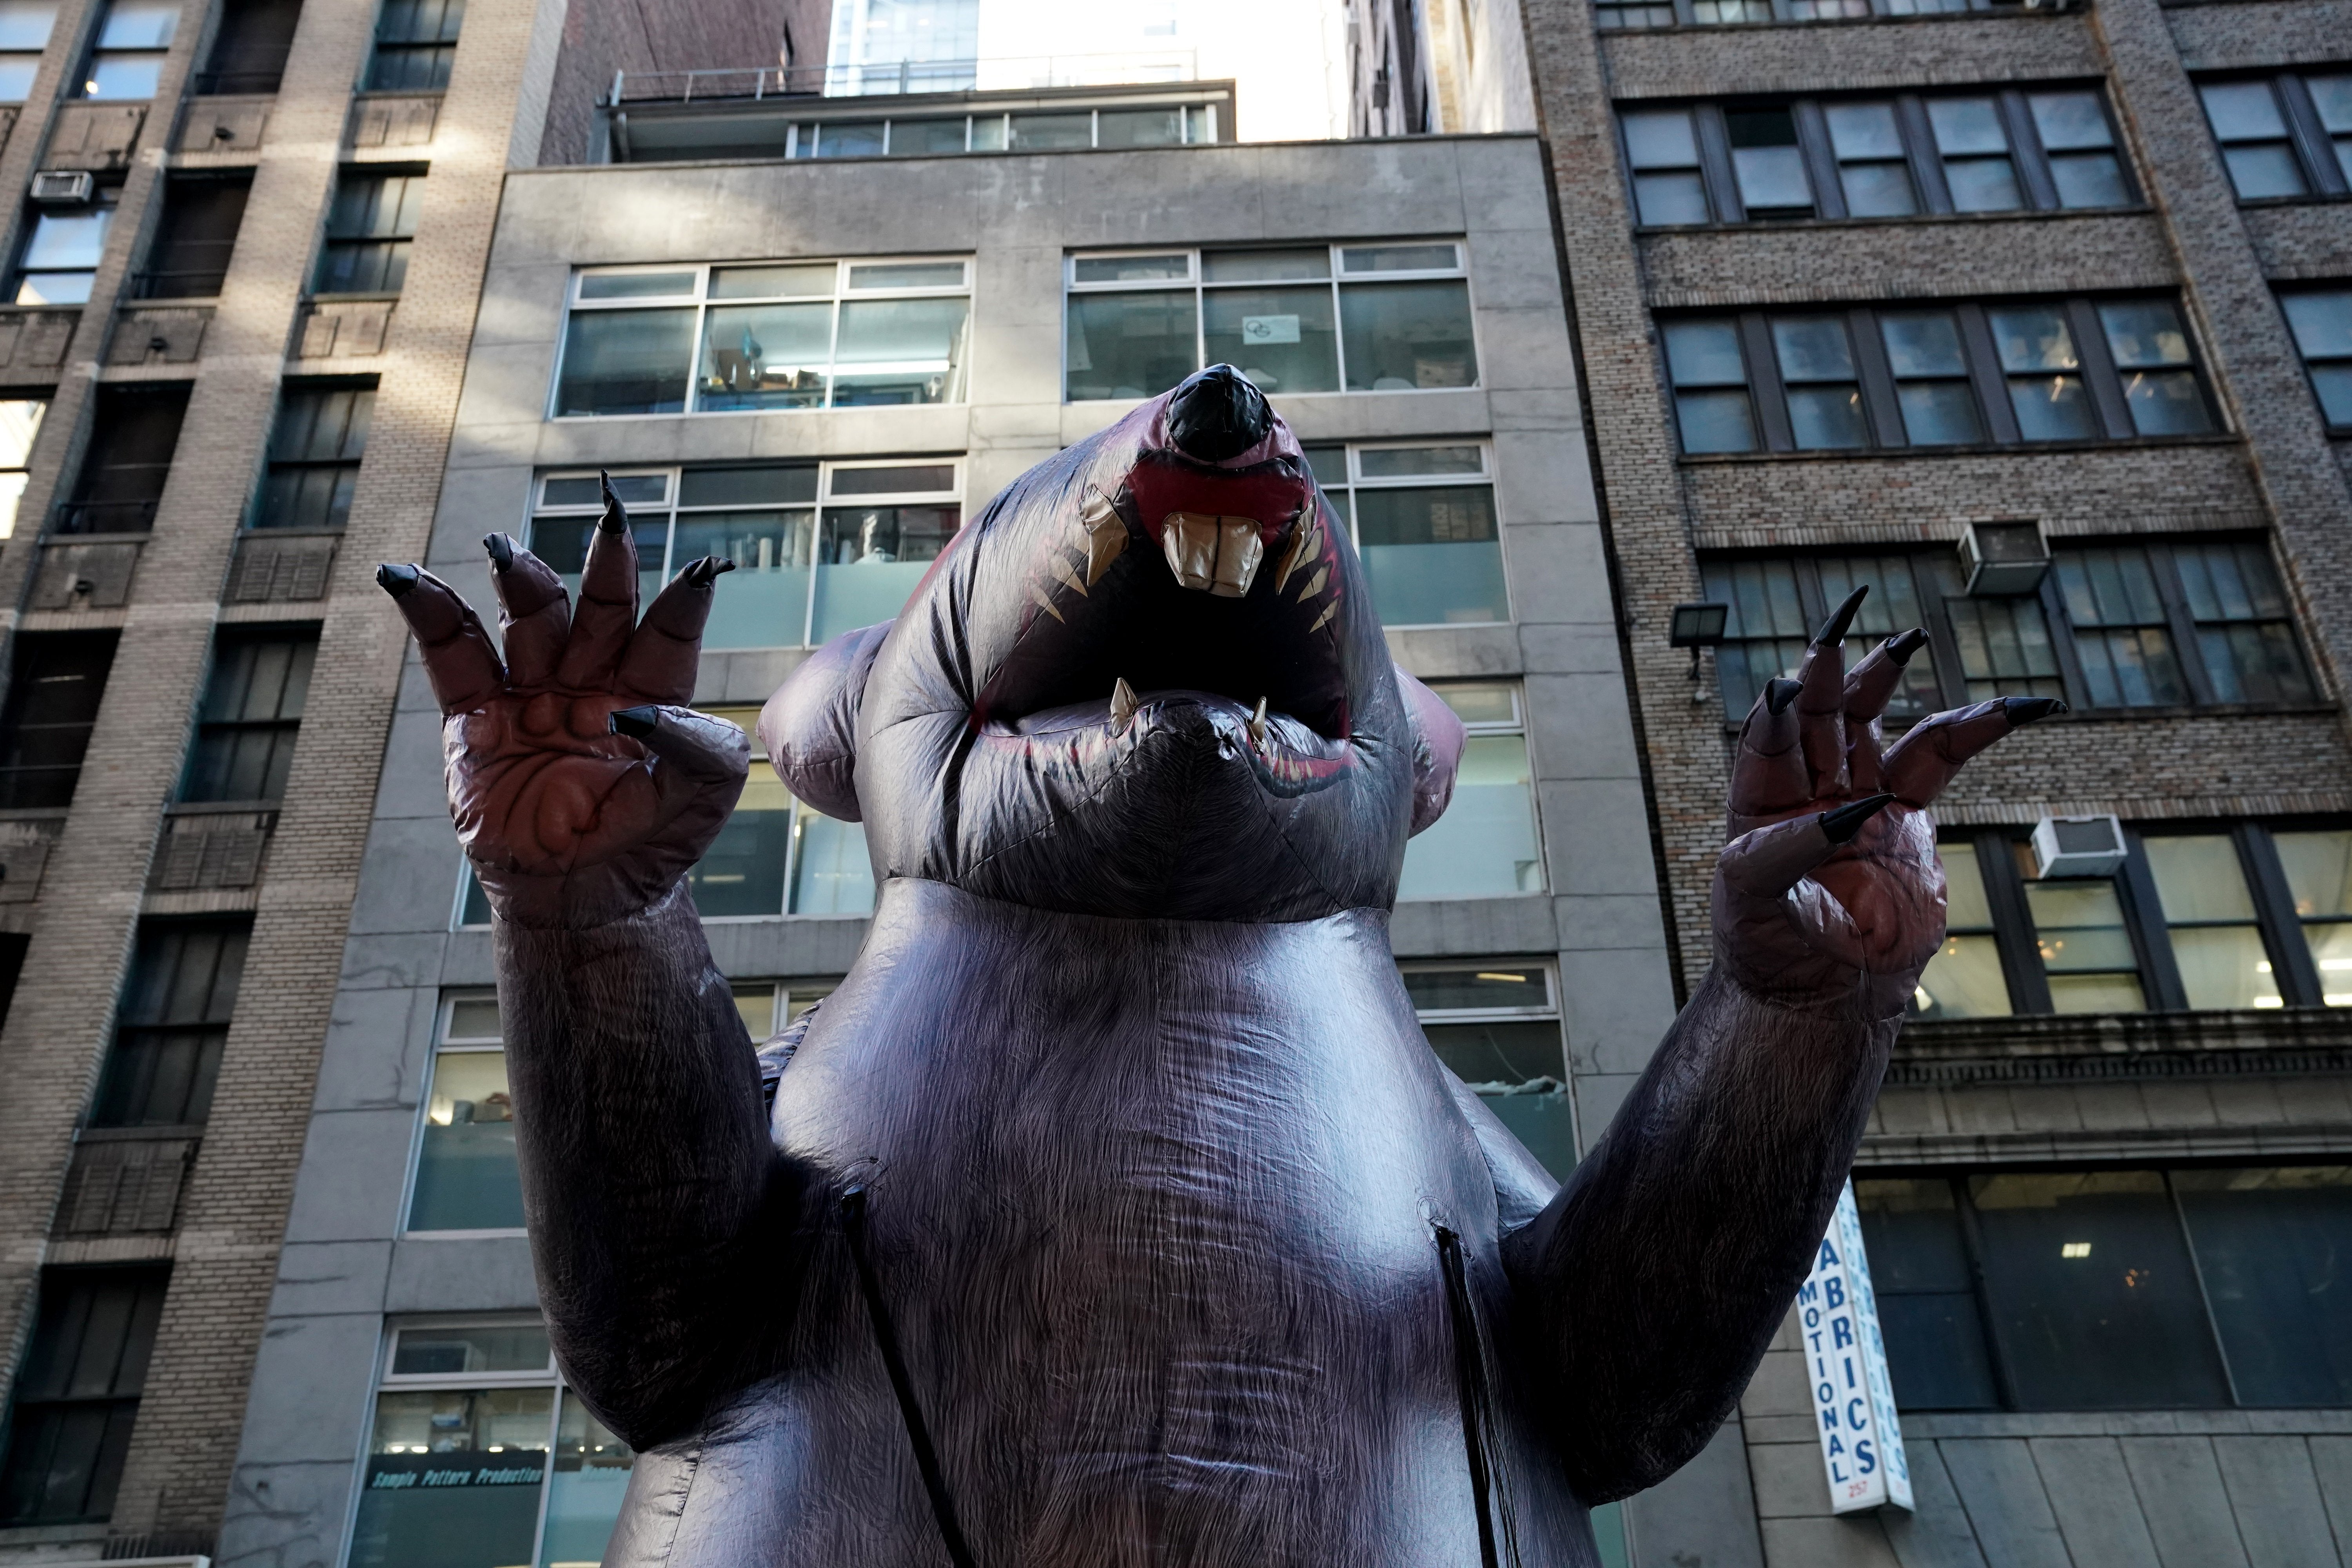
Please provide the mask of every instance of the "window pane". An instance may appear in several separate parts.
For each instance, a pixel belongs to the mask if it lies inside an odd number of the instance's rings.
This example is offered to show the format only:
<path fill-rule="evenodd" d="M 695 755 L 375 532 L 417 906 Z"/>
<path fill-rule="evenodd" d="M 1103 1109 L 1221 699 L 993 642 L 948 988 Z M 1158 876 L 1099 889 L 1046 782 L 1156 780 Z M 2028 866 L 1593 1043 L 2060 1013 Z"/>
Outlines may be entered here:
<path fill-rule="evenodd" d="M 1685 452 L 1693 454 L 1754 450 L 1758 445 L 1737 328 L 1727 321 L 1671 322 L 1664 331 L 1666 356 L 1676 395 L 1677 422 Z M 1720 391 L 1687 390 L 1703 387 L 1721 387 Z"/>
<path fill-rule="evenodd" d="M 1719 685 L 1727 714 L 1735 718 L 1748 711 L 1769 680 L 1792 672 L 1809 640 L 1811 629 L 1799 598 L 1793 565 L 1787 561 L 1710 562 L 1704 570 L 1707 599 L 1728 605 L 1725 642 L 1717 648 L 1716 661 Z"/>
<path fill-rule="evenodd" d="M 1638 174 L 1634 181 L 1639 223 L 1651 226 L 1701 225 L 1711 220 L 1702 179 L 1697 172 Z"/>
<path fill-rule="evenodd" d="M 1470 737 L 1463 755 L 1452 804 L 1437 823 L 1409 842 L 1398 895 L 1400 899 L 1465 898 L 1542 891 L 1544 875 L 1535 831 L 1531 776 L 1524 736 L 1480 734 Z"/>
<path fill-rule="evenodd" d="M 2064 697 L 2063 689 L 2042 602 L 2036 595 L 1987 596 L 1946 599 L 1945 604 L 1959 651 L 1969 700 L 1972 702 L 2010 696 Z"/>
<path fill-rule="evenodd" d="M 1349 391 L 1385 391 L 1471 386 L 1478 378 L 1465 283 L 1454 279 L 1343 286 L 1339 297 Z"/>
<path fill-rule="evenodd" d="M 883 121 L 826 122 L 814 127 L 816 156 L 826 158 L 851 158 L 880 156 L 884 151 L 885 127 Z"/>
<path fill-rule="evenodd" d="M 1078 258 L 1074 262 L 1073 279 L 1081 284 L 1166 279 L 1183 280 L 1192 278 L 1190 257 L 1185 253 L 1158 255 Z"/>
<path fill-rule="evenodd" d="M 908 121 L 892 121 L 889 132 L 889 151 L 895 155 L 934 155 L 963 153 L 966 149 L 966 121 L 961 117 L 946 119 Z"/>
<path fill-rule="evenodd" d="M 1446 682 L 1433 688 L 1437 696 L 1468 726 L 1518 725 L 1517 687 L 1506 682 Z"/>
<path fill-rule="evenodd" d="M 2281 304 L 2310 374 L 2326 422 L 2332 426 L 2352 426 L 2352 291 L 2283 295 Z"/>
<path fill-rule="evenodd" d="M 2237 194 L 2243 199 L 2301 195 L 2306 189 L 2304 175 L 2288 142 L 2256 143 L 2225 147 L 2224 160 Z"/>
<path fill-rule="evenodd" d="M 1631 167 L 1638 171 L 1698 167 L 1699 158 L 1690 114 L 1686 109 L 1628 112 L 1621 116 Z"/>
<path fill-rule="evenodd" d="M 473 1391 L 382 1393 L 377 1399 L 374 1432 L 349 1558 L 351 1568 L 496 1568 L 531 1562 L 555 1390 L 541 1387 Z"/>
<path fill-rule="evenodd" d="M 893 619 L 960 525 L 961 509 L 950 505 L 826 509 L 819 533 L 812 643 L 819 645 L 842 632 Z"/>
<path fill-rule="evenodd" d="M 1927 107 L 1939 152 L 1948 158 L 1966 154 L 2007 153 L 2010 142 L 1995 100 L 1990 98 L 1931 99 Z"/>
<path fill-rule="evenodd" d="M 1999 1405 L 1970 1269 L 1949 1182 L 1940 1179 L 1855 1179 L 1854 1189 L 1896 1403 L 1901 1409 L 1992 1409 Z"/>
<path fill-rule="evenodd" d="M 965 263 L 960 261 L 946 261 L 854 264 L 849 267 L 847 286 L 852 291 L 866 290 L 962 288 L 965 279 Z"/>
<path fill-rule="evenodd" d="M 797 809 L 793 828 L 796 837 L 792 914 L 860 915 L 871 913 L 876 895 L 871 865 L 861 825 L 834 820 L 803 803 Z"/>
<path fill-rule="evenodd" d="M 1814 206 L 1791 114 L 1786 110 L 1728 111 L 1725 116 L 1740 198 L 1750 218 L 1811 216 Z"/>
<path fill-rule="evenodd" d="M 1785 389 L 1796 446 L 1801 449 L 1851 448 L 1869 444 L 1844 321 L 1835 317 L 1774 318 L 1771 328 Z"/>
<path fill-rule="evenodd" d="M 1079 149 L 1092 146 L 1092 116 L 1088 111 L 1053 113 L 1014 113 L 1010 116 L 1010 147 L 1016 152 Z"/>
<path fill-rule="evenodd" d="M 520 1229 L 524 1223 L 519 1173 L 516 1166 L 512 1104 L 503 1051 L 471 1051 L 438 1053 L 419 1152 L 408 1226 L 409 1230 Z"/>
<path fill-rule="evenodd" d="M 1914 578 L 1914 556 L 1818 557 L 1815 563 L 1824 604 L 1840 605 L 1860 586 L 1871 589 L 1852 620 L 1843 651 L 1848 669 L 1857 667 L 1878 644 L 1897 633 L 1926 625 Z M 1885 712 L 1895 723 L 1924 716 L 1942 705 L 1931 650 L 1924 647 L 1916 651 L 1888 699 Z"/>
<path fill-rule="evenodd" d="M 1358 542 L 1379 616 L 1388 626 L 1502 623 L 1508 620 L 1501 552 L 1489 488 L 1483 485 L 1420 489 L 1365 489 L 1358 493 Z"/>
<path fill-rule="evenodd" d="M 793 647 L 805 644 L 814 543 L 814 512 L 804 510 L 684 514 L 677 519 L 673 555 L 680 564 L 706 555 L 732 559 L 737 569 L 718 578 L 702 646 L 710 648 Z"/>
<path fill-rule="evenodd" d="M 1984 1247 L 1983 1268 L 1999 1340 L 2021 1404 L 2028 1408 L 2069 1410 L 2227 1405 L 2229 1401 L 2188 1254 L 2162 1178 L 2153 1171 L 2063 1174 L 2005 1173 L 1969 1180 Z"/>
<path fill-rule="evenodd" d="M 1331 291 L 1327 284 L 1304 288 L 1222 289 L 1207 293 L 1203 300 L 1205 353 L 1210 363 L 1232 363 L 1265 393 L 1289 394 L 1339 391 L 1338 337 Z"/>
<path fill-rule="evenodd" d="M 161 68 L 165 57 L 161 54 L 100 54 L 93 57 L 84 83 L 82 96 L 95 100 L 152 100 L 159 89 Z"/>
<path fill-rule="evenodd" d="M 794 802 L 770 768 L 756 765 L 743 788 L 734 810 L 706 854 L 688 872 L 688 885 L 699 914 L 705 918 L 773 917 L 784 912 L 784 885 Z"/>
<path fill-rule="evenodd" d="M 2189 342 L 2174 307 L 2164 301 L 2138 301 L 2100 306 L 2100 315 L 2123 382 L 2137 429 L 2143 435 L 2192 434 L 2209 432 L 2214 426 L 2192 371 L 2161 368 L 2190 363 Z"/>
<path fill-rule="evenodd" d="M 690 309 L 576 312 L 569 320 L 555 410 L 561 416 L 683 413 L 693 358 L 694 311 Z"/>
<path fill-rule="evenodd" d="M 584 1407 L 575 1393 L 566 1390 L 562 1395 L 539 1568 L 576 1568 L 602 1562 L 625 1495 L 634 1458 L 632 1449 Z"/>
<path fill-rule="evenodd" d="M 7 0 L 7 4 L 0 5 L 0 48 L 38 51 L 46 47 L 53 29 L 58 8 L 53 0 Z"/>
<path fill-rule="evenodd" d="M 1199 368 L 1195 295 L 1188 290 L 1072 295 L 1067 300 L 1066 395 L 1070 401 L 1145 398 L 1170 389 Z M 1088 263 L 1077 263 L 1082 279 Z"/>
<path fill-rule="evenodd" d="M 1185 142 L 1182 110 L 1179 108 L 1130 110 L 1101 110 L 1098 115 L 1097 144 L 1102 147 L 1151 147 L 1179 145 Z"/>
<path fill-rule="evenodd" d="M 2012 1008 L 1995 940 L 1990 935 L 1949 935 L 1931 959 L 1915 990 L 1908 1010 L 1910 1017 L 1937 1019 L 2011 1016 Z"/>
<path fill-rule="evenodd" d="M 2047 153 L 2061 207 L 2072 210 L 2126 205 L 2130 200 L 2114 149 L 2113 133 L 2097 94 L 2091 90 L 2029 94 L 2027 101 L 2039 136 Z"/>
<path fill-rule="evenodd" d="M 2256 1406 L 2341 1405 L 2352 1402 L 2352 1167 L 2321 1166 L 2177 1172 L 2172 1177 L 2241 1403 Z"/>
<path fill-rule="evenodd" d="M 850 301 L 843 304 L 835 357 L 835 405 L 911 405 L 961 401 L 969 300 L 961 298 Z"/>
<path fill-rule="evenodd" d="M 2164 916 L 2168 922 L 2252 921 L 2257 916 L 2233 840 L 2228 835 L 2157 835 L 2145 839 L 2144 846 L 2159 893 Z"/>
<path fill-rule="evenodd" d="M 2145 1011 L 2147 1005 L 2116 886 L 2111 879 L 2030 881 L 2026 886 L 2027 900 L 2055 1012 L 2072 1014 Z"/>
<path fill-rule="evenodd" d="M 2272 89 L 2268 82 L 2251 81 L 2204 85 L 2200 89 L 2207 116 L 2217 136 L 2225 142 L 2287 137 L 2288 132 Z"/>
<path fill-rule="evenodd" d="M 1722 391 L 1677 393 L 1676 399 L 1677 422 L 1685 452 L 1692 454 L 1743 452 L 1757 448 L 1751 408 L 1745 391 Z"/>
<path fill-rule="evenodd" d="M 23 258 L 23 266 L 29 269 L 94 268 L 99 264 L 113 209 L 100 207 L 88 210 L 38 214 Z"/>
<path fill-rule="evenodd" d="M 1363 448 L 1359 450 L 1358 460 L 1362 476 L 1367 479 L 1443 475 L 1477 475 L 1485 472 L 1481 448 L 1474 445 L 1458 446 Z"/>
<path fill-rule="evenodd" d="M 1432 1046 L 1447 1068 L 1470 1086 L 1508 1087 L 1545 1078 L 1564 1083 L 1566 1075 L 1560 1026 L 1556 1020 L 1501 1021 L 1425 1025 L 1425 1031 Z"/>
<path fill-rule="evenodd" d="M 685 272 L 605 274 L 585 274 L 579 279 L 578 296 L 583 301 L 660 297 L 690 296 L 696 291 L 696 273 Z M 832 268 L 819 268 L 825 276 L 829 292 Z M 763 290 L 763 292 L 794 292 L 789 289 Z M 722 293 L 714 281 L 714 295 Z"/>
<path fill-rule="evenodd" d="M 1402 973 L 1406 993 L 1418 1012 L 1546 1008 L 1549 1003 L 1542 970 L 1502 965 L 1492 969 L 1415 969 Z"/>
<path fill-rule="evenodd" d="M 492 1373 L 545 1371 L 552 1367 L 550 1335 L 543 1324 L 410 1329 L 400 1330 L 391 1370 L 396 1376 L 443 1376 Z"/>
<path fill-rule="evenodd" d="M 1352 274 L 1377 272 L 1455 269 L 1460 264 L 1458 248 L 1450 243 L 1422 245 L 1400 245 L 1344 247 L 1341 253 L 1342 271 Z"/>
<path fill-rule="evenodd" d="M 1327 248 L 1318 247 L 1274 250 L 1249 250 L 1204 253 L 1202 258 L 1203 279 L 1212 283 L 1300 281 L 1329 279 L 1331 262 Z"/>
<path fill-rule="evenodd" d="M 2352 829 L 2275 832 L 2273 836 L 2298 915 L 2303 918 L 2352 918 Z"/>
<path fill-rule="evenodd" d="M 829 302 L 713 308 L 706 314 L 697 407 L 705 411 L 823 406 L 832 353 L 834 306 Z M 602 321 L 604 317 L 575 317 L 573 321 Z"/>

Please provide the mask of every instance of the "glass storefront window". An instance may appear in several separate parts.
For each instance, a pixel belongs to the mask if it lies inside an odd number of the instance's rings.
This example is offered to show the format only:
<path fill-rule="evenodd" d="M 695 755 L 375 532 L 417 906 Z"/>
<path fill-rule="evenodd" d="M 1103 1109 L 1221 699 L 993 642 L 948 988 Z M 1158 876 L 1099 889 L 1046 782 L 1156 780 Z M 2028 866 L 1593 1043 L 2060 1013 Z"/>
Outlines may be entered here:
<path fill-rule="evenodd" d="M 554 417 L 805 409 L 839 406 L 956 403 L 964 400 L 971 308 L 970 264 L 962 258 L 591 270 L 575 275 L 552 410 Z"/>
<path fill-rule="evenodd" d="M 513 1110 L 495 995 L 460 995 L 445 1000 L 423 1126 L 420 1132 L 406 1228 L 411 1231 L 520 1230 L 525 1222 L 515 1151 Z"/>
<path fill-rule="evenodd" d="M 1398 893 L 1399 900 L 1507 896 L 1544 891 L 1545 877 L 1536 824 L 1531 767 L 1519 710 L 1519 689 L 1512 683 L 1443 683 L 1433 688 L 1461 717 L 1469 733 L 1451 804 L 1440 820 L 1409 842 Z"/>
<path fill-rule="evenodd" d="M 1405 391 L 1475 385 L 1478 374 L 1463 247 L 1454 241 L 1359 246 L 1324 246 L 1073 257 L 1066 278 L 1066 397 L 1070 401 L 1143 398 L 1165 391 L 1206 363 L 1231 363 L 1267 395 Z"/>

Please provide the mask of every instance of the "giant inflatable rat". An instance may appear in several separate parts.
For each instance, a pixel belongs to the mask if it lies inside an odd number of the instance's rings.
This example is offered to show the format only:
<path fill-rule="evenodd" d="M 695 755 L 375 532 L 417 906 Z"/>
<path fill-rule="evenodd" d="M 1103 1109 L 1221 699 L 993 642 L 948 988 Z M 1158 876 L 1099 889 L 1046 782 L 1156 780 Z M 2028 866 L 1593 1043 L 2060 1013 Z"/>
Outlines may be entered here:
<path fill-rule="evenodd" d="M 750 755 L 740 731 L 687 710 L 719 561 L 689 565 L 637 620 L 637 568 L 625 516 L 611 497 L 572 607 L 554 574 L 505 535 L 491 535 L 504 657 L 458 595 L 415 567 L 384 567 L 445 712 L 452 810 L 491 903 L 527 1207 L 543 1305 L 567 1377 L 639 1455 L 606 1563 L 730 1568 L 1221 1568 L 1594 1563 L 1587 1509 L 1663 1479 L 1708 1441 L 1751 1374 L 1826 1226 L 1916 976 L 1941 940 L 1943 886 L 1924 808 L 1968 756 L 2056 703 L 1999 700 L 1921 721 L 1883 753 L 1877 721 L 1918 633 L 1842 668 L 1851 600 L 1745 721 L 1714 905 L 1716 961 L 1607 1132 L 1559 1188 L 1429 1051 L 1391 959 L 1386 929 L 1406 839 L 1444 810 L 1463 735 L 1445 707 L 1391 665 L 1358 560 L 1289 432 L 1245 380 L 1216 366 L 1028 472 L 961 531 L 894 622 L 835 639 L 800 668 L 760 721 L 771 758 L 796 795 L 865 829 L 879 889 L 870 936 L 848 976 L 809 1021 L 755 1055 L 681 881 L 736 801 Z"/>

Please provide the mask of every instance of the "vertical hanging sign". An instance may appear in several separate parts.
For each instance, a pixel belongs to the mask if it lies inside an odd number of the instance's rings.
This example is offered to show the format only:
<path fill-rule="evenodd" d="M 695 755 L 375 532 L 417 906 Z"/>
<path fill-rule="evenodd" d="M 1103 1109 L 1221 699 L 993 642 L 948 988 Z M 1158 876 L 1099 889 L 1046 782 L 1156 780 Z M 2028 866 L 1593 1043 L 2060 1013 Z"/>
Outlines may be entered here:
<path fill-rule="evenodd" d="M 1799 1292 L 1797 1305 L 1833 1512 L 1847 1513 L 1891 1503 L 1908 1510 L 1913 1498 L 1851 1180 L 1847 1182 L 1811 1271 Z"/>

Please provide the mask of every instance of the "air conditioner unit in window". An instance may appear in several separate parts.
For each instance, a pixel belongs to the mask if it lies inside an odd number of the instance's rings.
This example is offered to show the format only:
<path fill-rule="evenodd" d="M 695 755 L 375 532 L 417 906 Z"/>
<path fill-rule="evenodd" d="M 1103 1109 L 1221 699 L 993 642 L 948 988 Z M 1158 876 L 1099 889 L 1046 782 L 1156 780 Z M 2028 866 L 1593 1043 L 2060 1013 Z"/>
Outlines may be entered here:
<path fill-rule="evenodd" d="M 2039 875 L 2043 879 L 2109 877 L 2122 865 L 2127 851 L 2118 817 L 2109 815 L 2042 818 L 2037 823 L 2031 840 Z"/>
<path fill-rule="evenodd" d="M 1972 523 L 1966 530 L 1958 546 L 1968 595 L 2011 595 L 2030 593 L 2038 588 L 2050 565 L 2050 553 L 2038 521 Z"/>
<path fill-rule="evenodd" d="M 86 171 L 50 170 L 35 173 L 31 183 L 30 195 L 32 201 L 46 204 L 77 204 L 89 202 L 93 193 L 93 175 Z"/>

